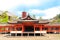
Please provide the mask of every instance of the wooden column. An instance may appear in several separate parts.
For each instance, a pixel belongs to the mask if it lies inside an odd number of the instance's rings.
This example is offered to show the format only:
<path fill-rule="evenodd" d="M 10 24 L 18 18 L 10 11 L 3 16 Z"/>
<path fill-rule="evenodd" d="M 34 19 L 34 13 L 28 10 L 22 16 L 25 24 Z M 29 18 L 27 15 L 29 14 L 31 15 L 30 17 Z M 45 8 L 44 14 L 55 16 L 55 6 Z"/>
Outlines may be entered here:
<path fill-rule="evenodd" d="M 46 31 L 50 32 L 51 31 L 51 27 L 50 26 L 46 26 L 48 27 L 48 30 Z"/>
<path fill-rule="evenodd" d="M 24 32 L 24 26 L 22 24 L 22 32 Z"/>
<path fill-rule="evenodd" d="M 15 32 L 16 30 L 15 36 L 17 36 L 17 32 L 16 28 L 18 28 L 18 26 L 15 26 L 14 29 Z"/>
<path fill-rule="evenodd" d="M 34 25 L 34 37 L 35 35 L 35 29 L 36 25 Z"/>
<path fill-rule="evenodd" d="M 11 30 L 10 25 L 9 27 L 9 33 Z"/>
<path fill-rule="evenodd" d="M 60 25 L 59 27 L 59 33 L 60 31 Z"/>
<path fill-rule="evenodd" d="M 0 33 L 1 31 L 1 26 L 0 28 Z"/>
<path fill-rule="evenodd" d="M 12 26 L 9 26 L 10 29 L 9 30 L 11 31 Z"/>
<path fill-rule="evenodd" d="M 15 25 L 14 30 L 14 31 L 18 31 L 16 29 L 17 27 Z"/>
<path fill-rule="evenodd" d="M 35 24 L 34 26 L 34 33 L 35 31 Z"/>
<path fill-rule="evenodd" d="M 22 26 L 22 31 L 21 36 L 23 36 L 24 28 L 23 24 Z"/>
<path fill-rule="evenodd" d="M 9 28 L 10 32 L 11 32 L 11 30 L 12 26 L 9 26 L 10 30 Z M 11 33 L 10 34 L 11 37 Z"/>
<path fill-rule="evenodd" d="M 3 32 L 5 33 L 5 25 L 3 28 Z"/>
<path fill-rule="evenodd" d="M 40 31 L 42 31 L 42 25 L 38 26 L 40 27 Z"/>

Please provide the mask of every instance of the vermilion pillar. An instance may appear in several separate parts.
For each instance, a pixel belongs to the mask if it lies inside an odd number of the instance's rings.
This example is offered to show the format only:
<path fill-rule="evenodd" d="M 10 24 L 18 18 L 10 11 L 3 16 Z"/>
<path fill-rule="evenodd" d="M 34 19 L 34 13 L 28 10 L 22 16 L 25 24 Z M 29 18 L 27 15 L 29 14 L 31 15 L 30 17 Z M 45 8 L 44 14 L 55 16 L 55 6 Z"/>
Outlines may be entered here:
<path fill-rule="evenodd" d="M 35 31 L 35 24 L 34 26 L 34 33 Z"/>
<path fill-rule="evenodd" d="M 60 31 L 60 25 L 59 27 L 59 33 Z"/>
<path fill-rule="evenodd" d="M 14 29 L 16 31 L 17 31 L 15 26 Z"/>
<path fill-rule="evenodd" d="M 22 32 L 24 32 L 24 26 L 22 24 Z"/>
<path fill-rule="evenodd" d="M 50 32 L 51 31 L 51 27 L 49 26 L 47 26 L 48 28 L 47 32 Z"/>
<path fill-rule="evenodd" d="M 42 31 L 42 25 L 38 26 L 40 27 L 40 31 Z"/>

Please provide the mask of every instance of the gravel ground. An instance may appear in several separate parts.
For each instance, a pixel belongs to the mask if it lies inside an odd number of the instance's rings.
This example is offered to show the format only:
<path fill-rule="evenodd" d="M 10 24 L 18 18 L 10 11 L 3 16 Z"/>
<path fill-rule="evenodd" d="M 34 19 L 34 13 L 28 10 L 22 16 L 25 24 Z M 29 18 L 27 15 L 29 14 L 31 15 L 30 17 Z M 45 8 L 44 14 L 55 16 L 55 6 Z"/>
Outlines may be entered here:
<path fill-rule="evenodd" d="M 9 36 L 6 34 L 0 34 L 0 40 L 60 40 L 60 34 L 47 34 L 44 36 Z"/>

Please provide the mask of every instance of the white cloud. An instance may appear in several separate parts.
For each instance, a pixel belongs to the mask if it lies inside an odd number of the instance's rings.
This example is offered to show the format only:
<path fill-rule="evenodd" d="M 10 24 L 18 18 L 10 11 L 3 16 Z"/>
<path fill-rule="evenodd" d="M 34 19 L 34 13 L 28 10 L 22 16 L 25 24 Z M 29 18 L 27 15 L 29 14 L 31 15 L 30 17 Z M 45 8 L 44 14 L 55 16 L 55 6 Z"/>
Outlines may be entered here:
<path fill-rule="evenodd" d="M 33 9 L 31 9 L 27 12 L 34 14 L 39 14 L 43 12 L 43 10 Z"/>
<path fill-rule="evenodd" d="M 18 11 L 17 13 L 18 17 L 21 17 L 22 15 L 22 11 Z"/>
<path fill-rule="evenodd" d="M 19 6 L 24 5 L 29 7 L 30 6 L 36 6 L 46 4 L 44 3 L 55 1 L 53 0 L 0 0 L 0 10 L 9 10 L 10 9 L 15 7 L 16 6 L 21 5 Z M 34 14 L 38 13 L 37 14 L 43 13 L 47 16 L 43 16 L 44 19 L 45 17 L 45 19 L 54 17 L 57 13 L 58 15 L 60 11 L 60 5 L 59 7 L 55 7 L 44 10 L 32 9 L 27 12 Z M 21 15 L 21 11 L 17 13 L 19 14 L 17 15 Z M 10 11 L 11 11 L 12 10 L 10 10 Z M 38 16 L 37 15 L 37 17 L 38 17 Z"/>
<path fill-rule="evenodd" d="M 60 13 L 60 8 L 59 10 L 60 5 L 59 7 L 55 7 L 44 10 L 44 14 L 45 12 L 46 16 L 42 17 L 47 19 L 48 17 L 49 19 L 54 17 L 55 16 Z"/>
<path fill-rule="evenodd" d="M 29 6 L 34 5 L 38 5 L 39 3 L 39 1 L 37 0 L 0 0 L 0 10 L 7 10 L 12 8 L 18 5 L 21 5 L 19 6 L 24 5 Z"/>
<path fill-rule="evenodd" d="M 0 0 L 0 10 L 8 10 L 15 7 L 15 6 L 19 5 L 22 6 L 20 5 L 31 6 L 36 6 L 41 5 L 45 3 L 52 1 L 50 0 Z"/>
<path fill-rule="evenodd" d="M 58 7 L 55 7 L 43 10 L 34 9 L 30 9 L 28 12 L 36 15 L 42 13 L 44 13 L 46 15 L 41 17 L 45 19 L 47 19 L 53 18 L 53 17 L 60 13 L 60 6 L 56 6 Z M 39 16 L 38 17 L 39 19 Z"/>

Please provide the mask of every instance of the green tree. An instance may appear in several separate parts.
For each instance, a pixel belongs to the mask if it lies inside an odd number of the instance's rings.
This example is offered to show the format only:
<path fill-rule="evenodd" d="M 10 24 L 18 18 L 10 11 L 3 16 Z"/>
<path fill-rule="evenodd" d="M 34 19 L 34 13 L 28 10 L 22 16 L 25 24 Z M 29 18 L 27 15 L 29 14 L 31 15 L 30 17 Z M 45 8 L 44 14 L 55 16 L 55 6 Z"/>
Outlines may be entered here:
<path fill-rule="evenodd" d="M 56 19 L 60 19 L 60 14 L 58 14 L 53 18 Z"/>
<path fill-rule="evenodd" d="M 34 14 L 33 16 L 34 20 L 36 18 Z"/>
<path fill-rule="evenodd" d="M 42 20 L 42 17 L 40 17 L 39 20 Z"/>
<path fill-rule="evenodd" d="M 5 13 L 4 11 L 0 17 L 0 23 L 7 23 L 8 22 L 8 18 L 7 11 L 5 11 Z"/>
<path fill-rule="evenodd" d="M 53 23 L 60 23 L 60 14 L 56 15 L 53 19 L 55 19 L 51 22 Z"/>

